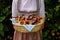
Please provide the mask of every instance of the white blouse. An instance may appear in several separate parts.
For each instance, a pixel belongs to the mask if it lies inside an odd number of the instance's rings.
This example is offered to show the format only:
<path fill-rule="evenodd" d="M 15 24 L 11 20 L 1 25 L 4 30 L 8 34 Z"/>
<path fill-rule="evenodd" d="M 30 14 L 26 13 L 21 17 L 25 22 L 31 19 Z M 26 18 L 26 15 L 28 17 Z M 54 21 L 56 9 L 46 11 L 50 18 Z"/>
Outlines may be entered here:
<path fill-rule="evenodd" d="M 17 8 L 21 11 L 25 11 L 29 12 L 30 11 L 36 11 L 37 9 L 37 2 L 36 1 L 38 0 L 23 0 L 17 1 L 19 0 L 13 0 L 12 5 L 12 17 L 15 17 L 19 15 L 16 13 L 19 13 L 17 9 Z M 45 11 L 44 0 L 39 0 L 39 10 L 40 8 L 39 12 L 39 16 L 45 17 Z M 18 3 L 18 4 L 17 5 L 17 3 Z"/>

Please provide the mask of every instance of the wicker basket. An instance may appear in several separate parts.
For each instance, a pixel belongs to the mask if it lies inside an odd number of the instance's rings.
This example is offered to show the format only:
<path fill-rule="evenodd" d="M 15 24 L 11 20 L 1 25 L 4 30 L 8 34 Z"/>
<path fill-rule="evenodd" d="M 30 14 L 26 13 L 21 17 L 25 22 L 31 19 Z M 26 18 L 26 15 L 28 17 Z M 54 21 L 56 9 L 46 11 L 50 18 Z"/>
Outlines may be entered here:
<path fill-rule="evenodd" d="M 22 25 L 14 24 L 13 25 L 14 29 L 20 32 L 21 32 L 25 33 L 30 32 L 24 27 Z M 29 31 L 32 32 L 36 32 L 42 29 L 42 28 L 44 24 L 44 20 L 41 19 L 39 24 L 38 24 L 31 30 L 33 31 Z"/>

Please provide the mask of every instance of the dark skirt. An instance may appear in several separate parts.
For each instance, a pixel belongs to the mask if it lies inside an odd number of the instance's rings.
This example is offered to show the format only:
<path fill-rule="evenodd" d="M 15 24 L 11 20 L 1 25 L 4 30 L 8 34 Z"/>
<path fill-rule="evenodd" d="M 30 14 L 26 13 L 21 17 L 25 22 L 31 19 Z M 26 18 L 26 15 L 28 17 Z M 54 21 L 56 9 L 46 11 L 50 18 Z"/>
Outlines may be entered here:
<path fill-rule="evenodd" d="M 13 40 L 42 40 L 42 36 L 41 31 L 35 32 L 23 33 L 16 31 L 14 32 L 14 36 Z"/>

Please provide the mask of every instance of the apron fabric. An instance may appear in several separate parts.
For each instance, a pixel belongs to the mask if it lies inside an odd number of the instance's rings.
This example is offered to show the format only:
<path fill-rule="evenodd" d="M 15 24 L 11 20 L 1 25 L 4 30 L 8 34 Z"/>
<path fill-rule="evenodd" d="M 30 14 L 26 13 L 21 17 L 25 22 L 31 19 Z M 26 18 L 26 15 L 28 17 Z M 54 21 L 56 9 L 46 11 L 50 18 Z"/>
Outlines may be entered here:
<path fill-rule="evenodd" d="M 18 0 L 17 9 L 20 11 L 27 11 L 28 12 L 33 11 L 37 11 L 37 0 Z"/>
<path fill-rule="evenodd" d="M 21 17 L 22 14 L 27 15 L 25 14 L 33 13 L 38 14 L 39 10 L 39 4 L 38 6 L 39 2 L 36 0 L 18 0 L 17 7 L 18 13 L 19 11 L 18 16 L 20 15 Z"/>

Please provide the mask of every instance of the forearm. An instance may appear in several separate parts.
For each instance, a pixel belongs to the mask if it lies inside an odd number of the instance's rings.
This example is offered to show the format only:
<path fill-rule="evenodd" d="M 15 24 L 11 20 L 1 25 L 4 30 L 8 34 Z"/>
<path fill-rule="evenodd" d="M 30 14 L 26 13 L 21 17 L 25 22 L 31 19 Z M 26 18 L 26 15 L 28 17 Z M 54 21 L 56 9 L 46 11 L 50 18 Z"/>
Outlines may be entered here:
<path fill-rule="evenodd" d="M 39 11 L 39 15 L 44 18 L 42 19 L 45 19 L 45 9 L 44 0 L 39 0 L 39 7 L 40 7 Z"/>
<path fill-rule="evenodd" d="M 39 8 L 40 6 L 39 12 L 39 16 L 41 16 L 42 17 L 41 22 L 42 20 L 43 24 L 42 30 L 44 28 L 45 18 L 45 9 L 44 0 L 39 0 L 39 5 L 40 3 Z"/>
<path fill-rule="evenodd" d="M 12 5 L 12 15 L 13 19 L 15 16 L 16 18 L 18 13 L 17 8 L 17 1 L 15 0 L 13 0 Z"/>

